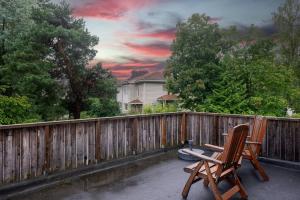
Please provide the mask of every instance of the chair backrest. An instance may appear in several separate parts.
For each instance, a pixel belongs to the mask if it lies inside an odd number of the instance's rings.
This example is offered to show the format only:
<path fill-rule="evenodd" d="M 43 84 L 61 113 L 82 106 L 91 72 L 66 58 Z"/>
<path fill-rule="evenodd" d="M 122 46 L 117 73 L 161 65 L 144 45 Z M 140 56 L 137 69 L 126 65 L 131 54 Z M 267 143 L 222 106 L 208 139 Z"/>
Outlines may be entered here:
<path fill-rule="evenodd" d="M 267 119 L 265 117 L 261 116 L 256 116 L 254 119 L 253 129 L 252 130 L 250 138 L 250 141 L 255 142 L 261 143 L 262 144 L 264 138 L 266 134 L 267 123 Z M 255 145 L 251 145 L 251 147 L 255 154 L 257 155 L 259 154 L 261 149 L 261 145 Z"/>
<path fill-rule="evenodd" d="M 249 124 L 242 124 L 236 126 L 229 130 L 228 136 L 226 142 L 224 146 L 224 150 L 222 156 L 222 162 L 224 163 L 223 168 L 223 170 L 237 165 L 242 154 L 245 144 L 246 139 L 249 132 Z"/>

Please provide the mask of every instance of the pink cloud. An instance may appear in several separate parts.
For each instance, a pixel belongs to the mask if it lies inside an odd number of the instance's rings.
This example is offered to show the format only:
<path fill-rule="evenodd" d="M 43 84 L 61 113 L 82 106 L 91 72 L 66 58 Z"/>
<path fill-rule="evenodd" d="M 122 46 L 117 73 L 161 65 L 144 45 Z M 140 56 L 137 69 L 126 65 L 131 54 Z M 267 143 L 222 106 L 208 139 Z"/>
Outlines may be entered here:
<path fill-rule="evenodd" d="M 154 3 L 157 0 L 94 0 L 75 6 L 73 9 L 73 13 L 75 16 L 86 17 L 97 18 L 107 20 L 117 20 L 124 16 L 128 11 L 130 11 L 138 9 L 150 4 Z"/>
<path fill-rule="evenodd" d="M 142 44 L 138 44 L 127 42 L 129 43 L 124 43 L 125 46 L 132 50 L 136 53 L 142 54 L 146 56 L 151 56 L 163 58 L 167 58 L 171 54 L 170 47 L 168 44 L 162 43 L 158 43 Z"/>
<path fill-rule="evenodd" d="M 150 59 L 143 60 L 132 57 L 122 57 L 123 60 L 124 58 L 124 62 L 113 62 L 108 60 L 106 61 L 102 61 L 103 67 L 111 71 L 114 76 L 118 79 L 125 79 L 130 77 L 133 70 L 136 71 L 144 70 L 145 71 L 151 72 L 159 70 L 162 70 L 164 67 L 164 62 L 160 62 Z M 96 61 L 94 62 L 98 63 L 101 61 Z"/>
<path fill-rule="evenodd" d="M 172 28 L 164 30 L 159 30 L 149 33 L 141 33 L 133 35 L 136 37 L 143 38 L 150 38 L 166 40 L 173 40 L 175 38 L 176 28 Z"/>
<path fill-rule="evenodd" d="M 137 68 L 150 67 L 154 67 L 158 65 L 159 64 L 158 62 L 154 63 L 146 63 L 139 62 L 135 63 L 103 63 L 103 67 L 107 68 L 107 69 L 119 67 L 125 68 L 128 67 L 132 68 L 139 67 Z"/>

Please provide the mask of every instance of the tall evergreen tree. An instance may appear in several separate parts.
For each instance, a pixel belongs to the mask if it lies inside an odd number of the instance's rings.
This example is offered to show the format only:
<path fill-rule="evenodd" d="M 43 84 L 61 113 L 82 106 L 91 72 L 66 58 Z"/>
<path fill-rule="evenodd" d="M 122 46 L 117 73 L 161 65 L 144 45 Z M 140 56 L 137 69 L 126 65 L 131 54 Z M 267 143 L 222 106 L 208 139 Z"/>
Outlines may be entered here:
<path fill-rule="evenodd" d="M 172 54 L 167 63 L 167 67 L 166 74 L 168 78 L 167 83 L 168 90 L 173 93 L 179 94 L 179 97 L 182 99 L 184 108 L 195 109 L 198 104 L 203 103 L 207 95 L 211 94 L 213 87 L 213 82 L 218 79 L 220 72 L 220 68 L 219 63 L 222 52 L 226 46 L 222 38 L 218 25 L 210 22 L 210 18 L 205 15 L 194 14 L 185 22 L 180 22 L 177 26 L 176 38 L 171 47 Z"/>
<path fill-rule="evenodd" d="M 198 110 L 212 112 L 225 113 L 238 114 L 245 113 L 249 113 L 249 106 L 248 102 L 247 95 L 246 85 L 235 77 L 231 76 L 231 74 L 225 71 L 222 75 L 220 81 L 215 83 L 215 88 L 212 93 L 206 99 L 203 105 L 199 106 Z"/>

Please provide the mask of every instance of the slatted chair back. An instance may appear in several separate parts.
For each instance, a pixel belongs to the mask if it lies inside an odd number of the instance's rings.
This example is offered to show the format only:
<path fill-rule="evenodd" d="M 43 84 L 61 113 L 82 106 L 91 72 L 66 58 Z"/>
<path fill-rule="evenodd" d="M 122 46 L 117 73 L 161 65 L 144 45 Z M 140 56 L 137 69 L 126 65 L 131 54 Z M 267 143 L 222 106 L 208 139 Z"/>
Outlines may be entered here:
<path fill-rule="evenodd" d="M 222 171 L 237 165 L 241 157 L 245 144 L 246 139 L 249 132 L 249 125 L 247 124 L 241 124 L 229 130 L 229 132 L 227 140 L 224 146 L 224 150 L 221 158 L 223 163 L 224 163 Z"/>
<path fill-rule="evenodd" d="M 256 116 L 254 119 L 254 122 L 252 132 L 251 131 L 250 141 L 255 142 L 262 144 L 264 138 L 266 134 L 267 120 L 265 117 L 260 116 Z M 254 153 L 257 155 L 259 154 L 261 149 L 261 145 L 250 145 Z"/>

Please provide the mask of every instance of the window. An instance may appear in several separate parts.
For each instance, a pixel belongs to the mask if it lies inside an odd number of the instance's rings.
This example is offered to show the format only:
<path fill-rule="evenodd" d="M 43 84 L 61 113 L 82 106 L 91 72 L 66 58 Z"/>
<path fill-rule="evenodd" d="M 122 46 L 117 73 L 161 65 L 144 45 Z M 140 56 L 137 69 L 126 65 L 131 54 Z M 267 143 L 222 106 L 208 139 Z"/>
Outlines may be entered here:
<path fill-rule="evenodd" d="M 128 110 L 128 105 L 129 104 L 125 103 L 125 110 Z"/>

